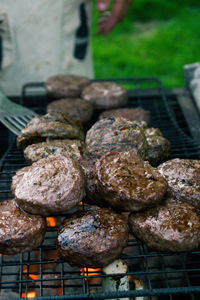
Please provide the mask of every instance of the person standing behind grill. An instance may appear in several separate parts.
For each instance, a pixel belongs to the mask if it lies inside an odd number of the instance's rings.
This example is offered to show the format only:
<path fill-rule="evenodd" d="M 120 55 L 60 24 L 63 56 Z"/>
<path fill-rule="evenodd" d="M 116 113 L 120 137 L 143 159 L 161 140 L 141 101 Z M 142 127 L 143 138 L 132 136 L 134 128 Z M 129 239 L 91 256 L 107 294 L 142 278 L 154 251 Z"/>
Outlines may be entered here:
<path fill-rule="evenodd" d="M 19 0 L 15 1 L 11 0 L 0 0 L 0 89 L 6 94 L 10 96 L 20 94 L 22 85 L 27 82 L 32 82 L 45 81 L 48 77 L 58 74 L 75 74 L 93 77 L 93 69 L 90 43 L 91 21 L 92 0 Z M 107 11 L 111 0 L 97 0 L 97 10 L 102 13 L 98 23 L 98 33 L 106 35 L 124 18 L 132 0 L 114 0 L 110 14 Z"/>

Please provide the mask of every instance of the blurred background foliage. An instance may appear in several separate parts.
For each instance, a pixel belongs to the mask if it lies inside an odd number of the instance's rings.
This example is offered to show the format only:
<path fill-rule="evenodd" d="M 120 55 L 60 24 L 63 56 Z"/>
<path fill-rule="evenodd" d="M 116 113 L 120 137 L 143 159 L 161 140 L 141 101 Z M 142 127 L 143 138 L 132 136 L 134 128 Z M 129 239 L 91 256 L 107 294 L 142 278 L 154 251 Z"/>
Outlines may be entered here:
<path fill-rule="evenodd" d="M 172 0 L 168 1 L 156 0 L 135 0 L 129 10 L 127 17 L 107 36 L 101 36 L 96 34 L 97 28 L 96 24 L 99 16 L 96 10 L 96 1 L 94 1 L 93 14 L 93 28 L 92 32 L 93 50 L 95 73 L 96 78 L 115 78 L 138 77 L 156 77 L 161 80 L 165 88 L 180 87 L 184 87 L 183 69 L 183 65 L 195 62 L 200 61 L 200 0 Z"/>

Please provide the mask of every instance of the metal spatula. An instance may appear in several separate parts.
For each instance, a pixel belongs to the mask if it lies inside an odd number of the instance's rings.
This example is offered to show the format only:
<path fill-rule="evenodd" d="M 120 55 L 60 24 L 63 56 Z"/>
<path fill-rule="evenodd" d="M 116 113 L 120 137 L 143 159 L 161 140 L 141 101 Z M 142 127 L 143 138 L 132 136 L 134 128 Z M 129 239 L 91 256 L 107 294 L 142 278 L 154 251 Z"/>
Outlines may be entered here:
<path fill-rule="evenodd" d="M 36 116 L 37 114 L 33 111 L 27 108 L 15 103 L 10 100 L 0 91 L 0 121 L 10 130 L 15 134 L 18 135 L 20 132 L 32 118 Z"/>

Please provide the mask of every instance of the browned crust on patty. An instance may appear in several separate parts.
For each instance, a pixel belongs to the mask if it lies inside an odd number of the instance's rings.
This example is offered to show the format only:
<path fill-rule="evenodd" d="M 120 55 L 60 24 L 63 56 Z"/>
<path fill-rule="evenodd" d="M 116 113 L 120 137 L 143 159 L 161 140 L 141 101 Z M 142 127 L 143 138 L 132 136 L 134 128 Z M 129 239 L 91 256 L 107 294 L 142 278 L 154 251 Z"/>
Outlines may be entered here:
<path fill-rule="evenodd" d="M 47 108 L 47 112 L 49 113 L 56 112 L 61 112 L 69 115 L 75 119 L 78 120 L 83 123 L 87 122 L 91 119 L 93 112 L 93 106 L 91 103 L 87 102 L 82 99 L 78 98 L 64 98 L 66 99 L 62 99 L 54 101 L 48 104 Z"/>
<path fill-rule="evenodd" d="M 0 253 L 9 255 L 13 255 L 19 253 L 30 251 L 38 247 L 42 244 L 45 235 L 46 229 L 46 219 L 40 216 L 32 215 L 28 214 L 17 207 L 17 206 L 14 200 L 8 200 L 0 203 Z"/>
<path fill-rule="evenodd" d="M 52 76 L 47 79 L 45 83 L 46 92 L 49 97 L 55 99 L 59 99 L 67 97 L 78 97 L 80 96 L 82 91 L 86 86 L 90 84 L 90 79 L 84 76 L 69 74 L 60 74 L 58 75 Z"/>
<path fill-rule="evenodd" d="M 150 166 L 148 162 L 143 162 L 135 152 L 110 152 L 101 157 L 96 163 L 96 169 L 98 181 L 98 189 L 105 199 L 113 207 L 125 211 L 137 211 L 149 206 L 153 206 L 161 202 L 165 193 L 167 188 L 167 184 L 163 177 L 157 172 L 157 170 Z"/>
<path fill-rule="evenodd" d="M 85 135 L 82 126 L 80 122 L 65 114 L 57 112 L 58 113 L 51 113 L 34 117 L 26 126 L 17 137 L 17 148 L 23 149 L 30 144 L 32 144 L 44 141 L 47 139 L 67 139 L 65 138 L 73 139 L 77 139 L 84 140 Z"/>
<path fill-rule="evenodd" d="M 99 115 L 99 119 L 102 119 L 108 117 L 121 117 L 130 120 L 144 121 L 148 124 L 149 124 L 151 119 L 150 113 L 151 112 L 146 110 L 141 107 L 136 107 L 138 108 L 119 108 L 117 109 L 107 110 L 103 112 Z"/>
<path fill-rule="evenodd" d="M 148 148 L 145 160 L 147 160 L 151 163 L 158 163 L 168 158 L 170 154 L 170 141 L 165 138 L 164 138 L 162 134 L 158 128 L 145 128 L 144 131 L 146 139 L 148 144 Z"/>
<path fill-rule="evenodd" d="M 123 249 L 127 245 L 128 239 L 128 227 L 125 218 L 109 209 L 103 208 L 98 208 L 90 210 L 78 212 L 66 218 L 58 231 L 57 240 L 57 244 L 58 254 L 60 258 L 66 261 L 70 264 L 82 267 L 104 267 L 119 257 Z"/>
<path fill-rule="evenodd" d="M 44 158 L 34 163 L 30 166 L 16 172 L 16 174 L 13 179 L 11 188 L 18 204 L 21 207 L 26 211 L 30 213 L 46 216 L 65 213 L 67 211 L 78 205 L 85 195 L 85 179 L 82 170 L 76 161 L 68 157 L 61 155 L 50 155 L 46 158 Z"/>
<path fill-rule="evenodd" d="M 86 203 L 92 205 L 96 205 L 100 207 L 108 207 L 108 204 L 103 198 L 99 192 L 97 188 L 97 178 L 95 164 L 98 158 L 93 156 L 87 156 L 82 156 L 76 161 L 79 163 L 83 170 L 85 176 L 86 184 L 86 196 L 84 199 L 84 203 Z"/>
<path fill-rule="evenodd" d="M 30 145 L 24 149 L 24 156 L 27 162 L 30 164 L 39 160 L 43 158 L 45 158 L 52 154 L 61 154 L 67 157 L 70 157 L 76 160 L 77 159 L 83 154 L 85 153 L 85 145 L 82 141 L 78 140 L 73 140 L 66 139 L 62 140 L 50 140 L 48 141 Z"/>
<path fill-rule="evenodd" d="M 84 100 L 89 102 L 93 104 L 96 109 L 107 109 L 119 107 L 127 104 L 128 100 L 128 97 L 126 89 L 112 82 L 94 82 L 88 86 L 84 89 L 81 96 Z"/>
<path fill-rule="evenodd" d="M 115 151 L 123 152 L 128 151 L 137 151 L 143 159 L 146 155 L 148 146 L 144 133 L 143 124 L 144 123 L 136 121 L 131 121 L 121 118 L 107 118 L 99 121 L 94 124 L 89 130 L 86 135 L 86 143 L 89 151 L 92 155 L 103 156 L 106 152 Z"/>
<path fill-rule="evenodd" d="M 161 251 L 187 251 L 191 250 L 195 248 L 199 245 L 200 241 L 200 216 L 196 212 L 194 208 L 186 203 L 177 202 L 167 199 L 165 202 L 153 208 L 148 209 L 137 213 L 132 213 L 129 217 L 129 221 L 130 227 L 134 235 L 141 240 L 146 243 L 148 247 L 154 250 Z"/>
<path fill-rule="evenodd" d="M 164 177 L 168 184 L 168 194 L 171 195 L 177 199 L 186 202 L 194 207 L 200 211 L 200 160 L 185 159 L 175 158 L 176 159 L 169 160 L 158 166 L 157 170 L 158 170 L 160 174 Z"/>

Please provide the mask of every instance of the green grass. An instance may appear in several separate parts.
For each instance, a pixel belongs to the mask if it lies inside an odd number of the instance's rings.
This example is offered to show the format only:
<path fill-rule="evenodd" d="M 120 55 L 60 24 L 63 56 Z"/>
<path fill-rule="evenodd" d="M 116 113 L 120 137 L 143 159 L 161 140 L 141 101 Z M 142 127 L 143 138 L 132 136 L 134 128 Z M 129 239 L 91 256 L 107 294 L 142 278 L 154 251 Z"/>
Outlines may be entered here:
<path fill-rule="evenodd" d="M 126 19 L 111 33 L 107 37 L 99 36 L 95 33 L 96 29 L 96 21 L 98 17 L 95 12 L 93 20 L 94 24 L 93 29 L 93 51 L 95 72 L 96 78 L 139 77 L 158 77 L 163 83 L 165 88 L 174 87 L 182 87 L 184 84 L 182 65 L 200 61 L 200 29 L 199 25 L 200 15 L 200 7 L 189 7 L 187 2 L 192 2 L 192 5 L 197 4 L 197 0 L 189 1 L 183 0 L 181 5 L 179 0 L 175 3 L 170 1 L 166 4 L 157 0 L 151 1 L 140 1 L 140 7 L 136 5 L 137 0 L 135 0 L 135 6 L 132 6 Z M 155 9 L 148 13 L 147 8 L 150 2 L 154 4 Z M 169 10 L 173 7 L 171 15 Z M 160 8 L 165 7 L 165 12 Z"/>

